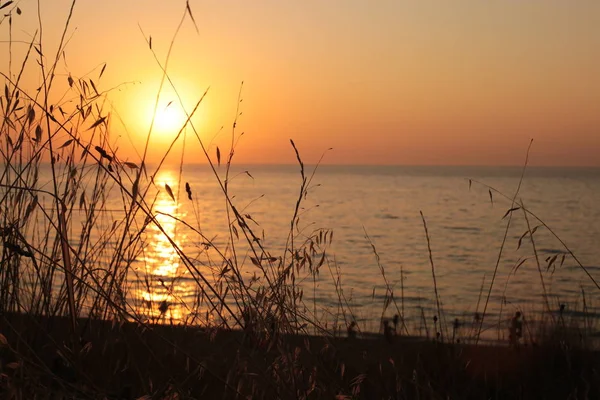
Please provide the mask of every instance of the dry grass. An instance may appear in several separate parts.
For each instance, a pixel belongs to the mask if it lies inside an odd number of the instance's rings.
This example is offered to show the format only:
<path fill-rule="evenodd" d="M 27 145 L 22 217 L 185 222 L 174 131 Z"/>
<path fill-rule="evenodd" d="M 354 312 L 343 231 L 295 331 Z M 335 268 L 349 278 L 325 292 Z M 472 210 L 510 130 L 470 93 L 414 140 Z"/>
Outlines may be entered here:
<path fill-rule="evenodd" d="M 144 398 L 250 398 L 424 398 L 570 398 L 593 398 L 599 393 L 598 368 L 598 353 L 575 346 L 557 345 L 553 337 L 545 344 L 509 349 L 504 346 L 444 344 L 415 337 L 397 337 L 390 343 L 382 338 L 364 339 L 335 338 L 330 336 L 284 335 L 272 341 L 246 335 L 243 331 L 192 327 L 127 323 L 82 319 L 77 321 L 79 325 L 89 324 L 92 329 L 82 332 L 78 351 L 63 340 L 70 334 L 69 320 L 65 318 L 48 318 L 19 314 L 4 314 L 3 323 L 7 337 L 2 336 L 3 394 L 9 398 L 45 398 L 52 392 L 56 398 Z"/>
<path fill-rule="evenodd" d="M 423 216 L 438 315 L 422 317 L 422 325 L 433 340 L 414 337 L 405 322 L 403 285 L 399 305 L 373 242 L 368 237 L 387 289 L 381 315 L 385 338 L 364 334 L 343 288 L 341 270 L 328 252 L 334 233 L 320 228 L 309 232 L 298 220 L 317 168 L 307 171 L 297 146 L 291 141 L 300 170 L 298 197 L 292 209 L 285 251 L 273 254 L 254 230 L 252 217 L 244 213 L 230 191 L 231 168 L 240 135 L 237 130 L 242 87 L 231 129 L 230 149 L 211 149 L 201 138 L 191 119 L 207 93 L 200 94 L 184 125 L 153 172 L 145 156 L 153 133 L 150 127 L 140 160 L 123 159 L 111 135 L 111 119 L 102 85 L 103 66 L 94 78 L 63 77 L 55 73 L 60 55 L 67 50 L 65 39 L 76 0 L 72 2 L 57 54 L 46 54 L 41 33 L 33 36 L 23 60 L 11 60 L 0 100 L 0 157 L 4 168 L 0 176 L 0 232 L 2 239 L 0 278 L 0 392 L 3 398 L 169 398 L 468 398 L 593 397 L 598 394 L 597 355 L 589 349 L 589 327 L 566 317 L 562 310 L 554 317 L 545 291 L 546 319 L 525 322 L 526 335 L 520 348 L 465 344 L 479 341 L 496 271 L 480 319 L 447 323 L 439 296 L 429 233 Z M 196 139 L 222 195 L 228 233 L 225 243 L 215 244 L 201 227 L 194 187 L 181 183 L 185 155 L 181 153 L 177 188 L 156 185 L 154 178 L 177 143 Z M 149 301 L 146 308 L 132 303 L 128 278 L 136 274 L 133 264 L 143 256 L 151 227 L 164 235 L 197 290 L 193 305 L 173 296 L 172 287 L 161 283 L 170 300 Z M 337 298 L 337 310 L 332 311 L 338 330 L 327 325 L 314 303 L 303 301 L 312 281 L 313 298 L 321 271 L 330 274 Z M 156 210 L 157 192 L 163 191 L 175 202 L 190 201 L 195 212 L 188 221 Z M 190 239 L 202 245 L 200 254 L 188 255 L 162 225 L 161 216 L 194 233 Z M 37 63 L 42 80 L 40 90 L 30 93 L 23 89 L 22 73 L 31 64 Z M 169 308 L 176 304 L 186 308 L 189 315 L 174 325 L 164 324 Z M 168 72 L 169 53 L 163 63 L 147 43 L 162 73 L 161 89 L 167 84 L 177 93 Z M 76 99 L 75 106 L 54 93 L 57 79 L 65 79 L 69 87 L 68 100 Z M 136 276 L 149 293 L 157 288 L 151 274 L 142 272 Z M 172 45 L 183 22 L 194 17 L 187 3 Z M 17 5 L 4 2 L 3 14 L 17 14 Z M 241 271 L 248 266 L 257 271 L 252 278 L 244 278 Z M 539 219 L 520 202 L 525 218 Z M 529 236 L 535 253 L 534 230 L 527 219 Z M 392 303 L 395 319 L 385 319 Z M 565 251 L 583 267 L 565 244 Z M 472 324 L 470 333 L 460 327 Z M 11 70 L 20 61 L 20 71 Z M 513 211 L 518 192 L 512 198 Z"/>

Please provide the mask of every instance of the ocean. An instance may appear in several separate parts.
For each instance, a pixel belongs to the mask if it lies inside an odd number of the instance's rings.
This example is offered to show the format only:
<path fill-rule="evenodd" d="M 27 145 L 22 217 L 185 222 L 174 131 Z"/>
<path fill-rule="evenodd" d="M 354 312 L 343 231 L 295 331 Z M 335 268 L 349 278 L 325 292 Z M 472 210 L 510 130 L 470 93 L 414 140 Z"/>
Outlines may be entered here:
<path fill-rule="evenodd" d="M 595 282 L 600 282 L 600 168 L 527 167 L 521 181 L 521 167 L 459 167 L 345 166 L 305 166 L 306 188 L 299 204 L 294 239 L 296 248 L 321 229 L 321 246 L 311 259 L 312 275 L 305 268 L 296 275 L 307 311 L 329 329 L 344 329 L 353 318 L 363 332 L 380 332 L 382 320 L 401 314 L 410 334 L 432 334 L 438 328 L 433 318 L 440 315 L 445 326 L 472 328 L 486 312 L 483 329 L 501 338 L 507 320 L 519 310 L 529 320 L 543 315 L 581 317 L 588 321 L 597 321 L 596 299 L 600 291 Z M 212 170 L 204 165 L 163 166 L 154 177 L 154 185 L 145 198 L 165 233 L 151 223 L 144 227 L 139 244 L 127 250 L 128 258 L 120 261 L 128 265 L 124 295 L 133 313 L 177 323 L 199 313 L 199 273 L 207 284 L 216 281 L 225 267 L 216 247 L 228 258 L 237 258 L 242 278 L 248 283 L 257 272 L 240 226 L 230 232 L 225 198 Z M 286 248 L 302 182 L 299 165 L 255 165 L 231 168 L 228 184 L 231 200 L 271 258 L 291 260 Z M 101 234 L 123 224 L 124 204 L 128 206 L 114 183 L 101 191 L 106 209 L 98 219 L 94 240 L 100 242 Z M 76 245 L 87 213 L 75 208 L 70 226 L 71 245 Z M 90 205 L 96 165 L 87 166 L 90 177 L 80 191 Z M 192 262 L 196 271 L 190 271 L 166 237 L 165 232 Z M 130 230 L 134 233 L 144 226 L 141 218 Z M 217 174 L 225 179 L 225 165 L 216 167 Z M 105 247 L 119 246 L 115 235 Z M 132 180 L 123 179 L 123 186 L 130 189 Z M 109 263 L 103 255 L 93 262 Z M 521 182 L 514 205 L 512 199 Z M 532 229 L 534 241 L 526 234 Z M 521 205 L 528 209 L 527 219 Z"/>
<path fill-rule="evenodd" d="M 338 308 L 341 299 L 351 308 L 353 316 L 365 331 L 379 331 L 382 318 L 390 318 L 397 313 L 405 315 L 407 325 L 422 331 L 437 312 L 433 271 L 444 319 L 467 324 L 483 313 L 488 294 L 487 320 L 497 322 L 519 310 L 526 316 L 546 311 L 543 281 L 550 308 L 557 311 L 564 303 L 564 313 L 583 313 L 594 315 L 594 301 L 600 290 L 572 256 L 571 251 L 596 282 L 600 282 L 600 169 L 527 167 L 514 205 L 512 199 L 519 185 L 522 168 L 498 167 L 322 166 L 306 167 L 305 174 L 310 181 L 300 209 L 298 238 L 305 238 L 320 227 L 334 233 L 331 244 L 326 250 L 327 262 L 320 268 L 317 279 L 307 278 L 301 283 L 305 288 L 304 302 L 332 327 L 339 321 Z M 229 187 L 233 203 L 240 213 L 251 217 L 249 224 L 272 256 L 282 258 L 302 180 L 299 165 L 233 167 Z M 162 169 L 155 177 L 158 194 L 155 210 L 175 214 L 201 231 L 203 236 L 224 247 L 229 239 L 224 198 L 208 166 L 183 166 L 180 181 L 178 167 Z M 156 294 L 142 293 L 141 298 L 157 300 L 168 296 L 170 302 L 191 301 L 195 284 L 156 231 L 155 241 L 148 244 L 147 256 L 138 263 L 138 271 L 149 269 L 155 281 Z M 165 216 L 163 221 L 186 251 L 197 256 L 198 265 L 204 265 L 200 236 Z M 256 270 L 244 252 L 236 256 L 244 262 L 244 273 L 250 276 Z M 527 216 L 533 233 L 535 249 L 528 235 L 527 221 L 522 209 L 510 210 L 521 206 L 534 213 Z M 167 183 L 176 196 L 180 187 L 178 207 L 163 188 Z M 194 200 L 189 200 L 184 190 L 185 181 L 190 185 Z M 427 225 L 431 254 L 430 258 L 421 211 Z M 216 170 L 224 174 L 223 165 Z M 504 246 L 503 240 L 510 219 Z"/>

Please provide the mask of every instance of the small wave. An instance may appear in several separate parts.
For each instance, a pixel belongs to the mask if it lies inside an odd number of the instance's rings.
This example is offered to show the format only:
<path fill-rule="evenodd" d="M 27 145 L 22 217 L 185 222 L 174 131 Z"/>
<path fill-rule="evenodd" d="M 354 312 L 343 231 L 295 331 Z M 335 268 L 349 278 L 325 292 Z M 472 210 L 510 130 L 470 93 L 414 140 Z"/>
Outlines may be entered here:
<path fill-rule="evenodd" d="M 457 231 L 472 232 L 480 232 L 481 230 L 480 228 L 474 227 L 454 226 L 446 226 L 442 228 L 444 229 Z"/>
<path fill-rule="evenodd" d="M 447 257 L 452 260 L 461 262 L 465 262 L 469 260 L 471 257 L 470 255 L 466 254 L 449 254 Z"/>
<path fill-rule="evenodd" d="M 568 310 L 568 307 L 567 309 L 563 311 L 563 315 L 566 316 L 581 318 L 591 318 L 596 319 L 600 318 L 600 313 L 596 312 L 589 312 L 574 310 Z M 560 315 L 560 311 L 554 311 L 553 314 L 558 315 Z"/>
<path fill-rule="evenodd" d="M 393 220 L 400 219 L 400 217 L 396 215 L 390 214 L 380 214 L 382 215 L 378 215 L 375 217 L 382 219 L 391 219 Z"/>
<path fill-rule="evenodd" d="M 541 249 L 540 248 L 539 253 L 550 254 L 561 254 L 566 252 L 564 250 L 552 249 Z"/>

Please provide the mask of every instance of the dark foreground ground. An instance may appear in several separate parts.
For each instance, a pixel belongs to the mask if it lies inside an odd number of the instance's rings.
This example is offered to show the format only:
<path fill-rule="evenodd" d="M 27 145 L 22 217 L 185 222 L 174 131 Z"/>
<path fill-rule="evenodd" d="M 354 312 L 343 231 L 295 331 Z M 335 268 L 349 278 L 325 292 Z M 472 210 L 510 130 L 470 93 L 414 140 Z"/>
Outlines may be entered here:
<path fill-rule="evenodd" d="M 382 339 L 357 339 L 283 335 L 271 338 L 267 335 L 250 335 L 240 331 L 208 330 L 198 328 L 82 320 L 78 321 L 79 339 L 73 343 L 69 321 L 61 318 L 51 319 L 26 315 L 6 314 L 0 316 L 0 394 L 2 398 L 29 399 L 39 398 L 142 399 L 258 398 L 273 399 L 332 398 L 397 399 L 600 399 L 600 353 L 582 349 L 559 340 L 547 345 L 514 349 L 502 346 L 449 345 L 412 338 L 395 337 L 392 343 Z"/>

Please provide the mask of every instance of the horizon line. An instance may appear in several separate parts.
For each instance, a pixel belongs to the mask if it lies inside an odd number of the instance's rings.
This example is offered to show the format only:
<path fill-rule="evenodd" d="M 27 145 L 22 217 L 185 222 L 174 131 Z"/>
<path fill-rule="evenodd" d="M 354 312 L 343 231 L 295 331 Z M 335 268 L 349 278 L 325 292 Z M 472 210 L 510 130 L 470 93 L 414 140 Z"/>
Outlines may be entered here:
<path fill-rule="evenodd" d="M 523 165 L 515 164 L 502 164 L 498 165 L 486 164 L 377 164 L 363 163 L 359 164 L 347 163 L 316 163 L 302 162 L 306 166 L 335 167 L 426 167 L 430 168 L 433 167 L 446 168 L 450 167 L 455 168 L 523 168 Z M 528 164 L 525 168 L 577 168 L 600 169 L 600 165 L 550 165 L 544 164 L 532 165 Z M 238 162 L 231 165 L 232 167 L 239 166 L 300 166 L 297 162 L 274 163 Z M 195 165 L 193 166 L 210 165 L 206 162 L 188 162 L 183 165 Z M 162 164 L 167 165 L 179 164 L 179 162 L 167 163 Z M 153 164 L 151 161 L 145 164 Z M 214 163 L 215 167 L 218 164 Z M 226 165 L 222 163 L 221 166 Z"/>
<path fill-rule="evenodd" d="M 428 168 L 523 168 L 524 164 L 500 164 L 496 165 L 492 164 L 384 164 L 362 163 L 317 163 L 303 162 L 303 165 L 308 166 L 331 167 L 395 167 Z M 546 168 L 575 169 L 600 169 L 600 165 L 559 165 L 537 164 L 533 165 L 529 164 L 524 168 Z M 230 167 L 243 166 L 256 166 L 260 167 L 277 166 L 299 166 L 298 162 L 292 162 L 274 163 L 240 162 L 232 163 Z M 202 166 L 208 166 L 209 162 L 187 162 L 183 165 Z M 163 162 L 163 165 L 173 166 L 181 164 L 178 162 Z M 159 161 L 146 162 L 146 165 L 156 165 Z M 50 164 L 50 160 L 42 160 L 41 164 Z M 139 162 L 128 160 L 120 160 L 121 163 L 129 161 L 136 163 Z M 225 162 L 220 165 L 226 166 Z M 217 162 L 212 164 L 217 166 Z"/>

